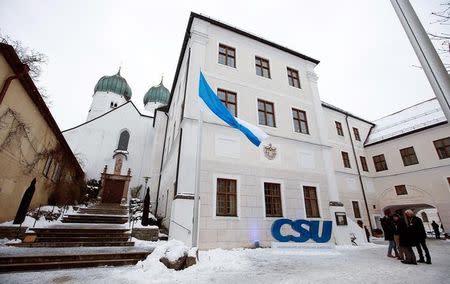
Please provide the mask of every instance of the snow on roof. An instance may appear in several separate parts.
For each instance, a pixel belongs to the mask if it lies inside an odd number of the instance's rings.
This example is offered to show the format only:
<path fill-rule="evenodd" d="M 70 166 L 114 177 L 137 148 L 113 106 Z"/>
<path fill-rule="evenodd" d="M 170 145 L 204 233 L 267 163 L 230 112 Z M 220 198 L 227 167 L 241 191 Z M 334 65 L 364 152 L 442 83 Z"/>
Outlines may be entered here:
<path fill-rule="evenodd" d="M 371 122 L 358 116 L 353 114 L 349 112 L 344 110 L 345 109 L 340 108 L 328 103 L 323 101 L 321 101 L 322 106 L 333 110 L 349 116 L 367 123 L 370 124 L 374 125 L 375 124 Z"/>
<path fill-rule="evenodd" d="M 447 122 L 445 116 L 436 98 L 433 98 L 417 104 L 379 119 L 374 121 L 375 125 L 370 134 L 366 142 L 366 146 L 372 144 L 391 138 L 431 126 L 444 122 Z"/>

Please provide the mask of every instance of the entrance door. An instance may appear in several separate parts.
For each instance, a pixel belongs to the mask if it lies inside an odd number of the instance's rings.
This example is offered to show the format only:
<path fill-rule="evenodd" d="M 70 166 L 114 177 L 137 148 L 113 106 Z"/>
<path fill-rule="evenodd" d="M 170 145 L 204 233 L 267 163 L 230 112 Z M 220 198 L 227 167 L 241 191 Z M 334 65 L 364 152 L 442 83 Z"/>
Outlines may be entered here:
<path fill-rule="evenodd" d="M 121 180 L 119 180 L 105 179 L 105 182 L 103 191 L 102 202 L 105 203 L 120 203 L 122 198 L 122 195 L 124 188 L 125 181 Z"/>

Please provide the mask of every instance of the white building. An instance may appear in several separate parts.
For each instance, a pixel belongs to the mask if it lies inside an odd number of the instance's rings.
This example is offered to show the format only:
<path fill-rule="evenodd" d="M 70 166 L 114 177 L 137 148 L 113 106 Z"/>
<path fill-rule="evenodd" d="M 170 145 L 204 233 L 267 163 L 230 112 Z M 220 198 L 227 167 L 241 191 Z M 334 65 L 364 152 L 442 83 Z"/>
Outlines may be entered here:
<path fill-rule="evenodd" d="M 337 243 L 346 243 L 350 232 L 357 233 L 359 238 L 363 238 L 354 223 L 360 219 L 369 229 L 379 228 L 379 219 L 383 214 L 407 208 L 421 209 L 436 208 L 446 229 L 450 230 L 450 130 L 434 99 L 393 115 L 387 119 L 369 122 L 334 106 L 321 102 L 318 92 L 315 68 L 319 61 L 213 19 L 192 12 L 187 28 L 168 104 L 155 112 L 155 139 L 152 155 L 152 187 L 159 198 L 154 210 L 169 230 L 169 236 L 190 243 L 192 238 L 193 210 L 195 186 L 199 109 L 198 98 L 198 84 L 200 69 L 226 106 L 239 118 L 257 125 L 271 136 L 257 149 L 239 132 L 229 127 L 208 111 L 204 115 L 200 168 L 200 197 L 199 248 L 221 247 L 226 248 L 251 246 L 257 241 L 266 246 L 274 241 L 270 231 L 273 221 L 280 218 L 320 220 L 328 219 L 334 222 L 334 238 Z M 348 226 L 336 226 L 335 211 L 347 213 Z M 420 163 L 404 167 L 403 155 L 409 164 L 413 158 L 409 146 L 414 147 Z"/>
<path fill-rule="evenodd" d="M 104 188 L 101 196 L 104 202 L 118 202 L 127 197 L 129 189 L 145 184 L 145 177 L 150 177 L 151 150 L 153 145 L 154 130 L 153 125 L 153 114 L 155 108 L 167 102 L 169 93 L 162 83 L 150 89 L 144 96 L 144 105 L 149 114 L 142 114 L 131 100 L 131 89 L 126 81 L 120 74 L 120 69 L 117 74 L 110 76 L 102 76 L 95 87 L 91 106 L 89 110 L 86 122 L 62 132 L 73 152 L 82 163 L 87 179 L 102 179 Z"/>
<path fill-rule="evenodd" d="M 335 220 L 330 211 L 329 201 L 336 202 L 340 200 L 334 172 L 332 151 L 317 87 L 317 77 L 313 71 L 318 61 L 309 57 L 197 14 L 192 14 L 190 19 L 177 70 L 168 107 L 156 113 L 156 124 L 155 145 L 164 144 L 164 149 L 155 146 L 153 165 L 158 166 L 157 160 L 162 161 L 161 166 L 153 169 L 152 176 L 160 174 L 162 178 L 153 180 L 152 188 L 159 189 L 158 216 L 165 217 L 164 224 L 170 228 L 170 236 L 190 243 L 192 228 L 192 210 L 195 185 L 195 164 L 199 108 L 197 100 L 199 74 L 201 69 L 214 90 L 218 90 L 227 101 L 228 108 L 233 110 L 239 118 L 261 127 L 271 136 L 264 146 L 257 149 L 239 132 L 230 128 L 210 113 L 205 113 L 204 118 L 201 164 L 200 194 L 201 198 L 199 240 L 201 248 L 248 246 L 257 241 L 268 246 L 273 240 L 270 231 L 273 221 L 281 217 L 296 219 L 310 218 Z M 216 188 L 229 188 L 235 197 L 222 194 L 218 197 Z M 293 111 L 301 118 L 296 127 L 292 120 Z M 305 194 L 309 198 L 308 205 L 304 201 Z M 303 122 L 306 118 L 307 127 Z"/>

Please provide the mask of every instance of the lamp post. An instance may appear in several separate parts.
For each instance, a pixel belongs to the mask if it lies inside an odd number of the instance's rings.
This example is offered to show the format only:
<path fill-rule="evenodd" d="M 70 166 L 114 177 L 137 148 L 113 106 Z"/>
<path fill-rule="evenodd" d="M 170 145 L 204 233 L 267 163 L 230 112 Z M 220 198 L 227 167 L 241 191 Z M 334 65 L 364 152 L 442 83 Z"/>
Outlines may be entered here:
<path fill-rule="evenodd" d="M 142 217 L 141 224 L 144 226 L 148 226 L 149 224 L 149 213 L 150 197 L 149 188 L 147 185 L 150 178 L 150 177 L 145 176 L 147 177 L 144 177 L 145 181 L 145 184 L 146 194 L 144 198 L 143 212 Z"/>
<path fill-rule="evenodd" d="M 398 17 L 417 56 L 432 88 L 446 118 L 450 122 L 450 78 L 442 62 L 426 32 L 409 1 L 410 0 L 390 0 Z"/>

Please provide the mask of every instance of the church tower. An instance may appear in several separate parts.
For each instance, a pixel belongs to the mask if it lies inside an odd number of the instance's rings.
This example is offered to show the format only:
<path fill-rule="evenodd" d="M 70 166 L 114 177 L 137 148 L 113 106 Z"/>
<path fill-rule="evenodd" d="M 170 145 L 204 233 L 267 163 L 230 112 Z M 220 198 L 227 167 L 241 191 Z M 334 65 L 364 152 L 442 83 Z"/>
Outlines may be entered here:
<path fill-rule="evenodd" d="M 125 79 L 120 75 L 120 67 L 116 75 L 108 76 L 104 76 L 100 78 L 95 87 L 91 106 L 87 118 L 87 122 L 119 106 L 125 103 L 131 99 L 132 92 L 130 87 Z"/>
<path fill-rule="evenodd" d="M 163 85 L 163 81 L 161 78 L 161 81 L 159 85 L 151 87 L 147 92 L 144 97 L 143 102 L 146 110 L 152 113 L 153 113 L 155 109 L 168 103 L 170 93 L 168 89 Z"/>

